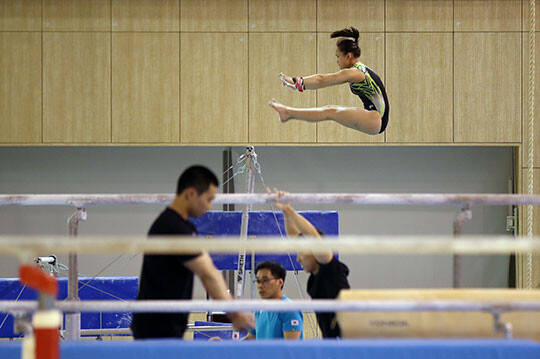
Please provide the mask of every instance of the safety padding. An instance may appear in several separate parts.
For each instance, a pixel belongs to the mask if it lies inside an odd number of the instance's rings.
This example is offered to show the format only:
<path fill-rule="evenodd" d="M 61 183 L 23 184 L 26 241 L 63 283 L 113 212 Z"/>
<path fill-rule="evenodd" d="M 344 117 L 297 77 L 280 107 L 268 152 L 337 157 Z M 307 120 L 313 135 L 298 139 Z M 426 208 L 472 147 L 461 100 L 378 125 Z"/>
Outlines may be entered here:
<path fill-rule="evenodd" d="M 240 236 L 242 217 L 242 212 L 238 211 L 209 211 L 199 218 L 190 218 L 196 226 L 200 236 L 205 236 L 211 238 L 218 238 L 222 236 Z M 248 232 L 249 239 L 263 238 L 266 236 L 279 236 L 285 234 L 284 218 L 282 212 L 262 211 L 253 211 L 249 213 Z M 339 216 L 337 211 L 300 211 L 300 213 L 316 227 L 330 237 L 339 235 Z M 303 267 L 296 261 L 296 253 L 288 253 L 276 254 L 260 253 L 255 255 L 255 265 L 261 262 L 268 260 L 276 261 L 284 266 L 288 270 L 299 270 Z M 236 270 L 238 267 L 238 254 L 230 254 L 210 253 L 216 267 L 221 270 Z M 248 253 L 245 260 L 247 270 L 251 270 L 251 255 Z"/>
<path fill-rule="evenodd" d="M 338 321 L 344 338 L 482 338 L 503 337 L 503 333 L 496 333 L 494 329 L 494 320 L 491 314 L 484 312 L 342 312 L 337 314 Z M 341 290 L 338 300 L 345 301 L 349 300 L 360 301 L 381 302 L 394 300 L 411 301 L 442 301 L 446 300 L 476 302 L 504 302 L 527 301 L 540 302 L 540 290 L 488 289 L 421 289 L 417 290 Z M 504 323 L 511 323 L 514 337 L 540 340 L 540 312 L 506 312 L 500 315 L 500 321 Z"/>

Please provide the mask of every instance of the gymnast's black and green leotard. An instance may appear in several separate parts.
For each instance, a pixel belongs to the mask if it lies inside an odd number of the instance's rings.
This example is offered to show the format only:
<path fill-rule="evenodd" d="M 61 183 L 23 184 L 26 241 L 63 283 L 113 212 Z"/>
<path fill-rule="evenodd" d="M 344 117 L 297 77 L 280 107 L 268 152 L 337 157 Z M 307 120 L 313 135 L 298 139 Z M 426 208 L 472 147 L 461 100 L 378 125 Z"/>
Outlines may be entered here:
<path fill-rule="evenodd" d="M 359 62 L 352 66 L 365 73 L 365 80 L 361 82 L 353 82 L 349 84 L 352 93 L 360 97 L 366 110 L 376 110 L 381 114 L 382 120 L 381 128 L 379 132 L 380 133 L 384 132 L 387 126 L 390 108 L 385 88 L 383 82 L 377 74 L 365 65 Z"/>

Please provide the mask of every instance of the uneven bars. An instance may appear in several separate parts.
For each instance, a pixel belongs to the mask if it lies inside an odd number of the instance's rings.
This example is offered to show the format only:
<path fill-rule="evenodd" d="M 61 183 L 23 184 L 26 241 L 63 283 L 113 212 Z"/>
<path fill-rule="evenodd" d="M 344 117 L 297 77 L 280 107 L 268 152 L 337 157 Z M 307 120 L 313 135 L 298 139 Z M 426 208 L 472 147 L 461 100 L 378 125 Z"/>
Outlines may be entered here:
<path fill-rule="evenodd" d="M 318 312 L 393 312 L 426 311 L 490 312 L 531 311 L 540 311 L 540 301 L 526 300 L 510 302 L 449 300 L 424 301 L 400 300 L 368 300 L 364 301 L 356 300 L 305 300 L 283 301 L 253 300 L 147 300 L 143 301 L 56 301 L 56 308 L 64 312 L 153 312 L 157 313 L 174 312 L 210 312 L 215 311 L 234 312 L 255 311 L 259 310 L 268 311 L 296 311 L 300 310 Z M 0 312 L 29 312 L 37 310 L 37 301 L 0 301 Z"/>
<path fill-rule="evenodd" d="M 367 205 L 495 205 L 540 205 L 540 195 L 504 194 L 435 194 L 431 193 L 411 194 L 353 193 L 306 193 L 288 194 L 278 199 L 276 194 L 217 194 L 213 204 L 258 204 L 273 203 L 277 198 L 279 202 L 285 202 L 301 204 L 344 204 Z M 167 194 L 18 194 L 10 194 L 8 195 L 0 195 L 0 206 L 11 205 L 29 206 L 44 205 L 71 205 L 79 208 L 99 205 L 126 204 L 169 204 L 173 199 L 175 195 Z"/>
<path fill-rule="evenodd" d="M 323 240 L 306 237 L 301 239 L 284 239 L 280 237 L 269 237 L 245 242 L 235 237 L 224 237 L 220 239 L 199 237 L 197 240 L 192 237 L 151 237 L 153 238 L 123 236 L 79 237 L 76 241 L 60 236 L 41 236 L 33 237 L 11 236 L 0 236 L 0 254 L 12 255 L 24 259 L 44 253 L 53 252 L 57 254 L 82 253 L 96 254 L 113 253 L 122 253 L 133 254 L 138 253 L 159 254 L 182 253 L 198 253 L 203 250 L 214 253 L 237 253 L 241 250 L 270 253 L 305 252 L 320 253 L 328 250 L 350 254 L 444 254 L 448 253 L 467 254 L 506 254 L 531 252 L 540 253 L 540 238 L 536 237 L 532 241 L 528 238 L 496 236 L 465 236 L 457 238 L 445 236 L 427 236 L 423 237 L 413 236 L 351 236 L 329 237 Z"/>

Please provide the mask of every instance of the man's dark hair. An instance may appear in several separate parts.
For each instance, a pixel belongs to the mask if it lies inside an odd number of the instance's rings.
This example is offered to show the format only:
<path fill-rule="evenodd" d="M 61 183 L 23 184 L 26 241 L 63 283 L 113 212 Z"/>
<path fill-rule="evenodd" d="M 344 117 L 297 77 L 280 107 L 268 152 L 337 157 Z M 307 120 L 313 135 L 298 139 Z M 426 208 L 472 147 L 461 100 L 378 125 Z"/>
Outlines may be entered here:
<path fill-rule="evenodd" d="M 209 169 L 203 166 L 196 165 L 188 168 L 181 174 L 178 180 L 177 185 L 177 189 L 176 194 L 179 195 L 186 189 L 193 186 L 199 195 L 203 193 L 208 190 L 211 184 L 218 186 L 219 182 L 215 174 Z"/>
<path fill-rule="evenodd" d="M 284 267 L 280 264 L 274 261 L 265 261 L 260 263 L 256 266 L 255 273 L 256 275 L 260 269 L 269 269 L 273 277 L 277 279 L 282 279 L 284 283 L 285 281 L 286 275 L 286 271 Z M 282 284 L 281 289 L 283 289 L 283 285 Z"/>

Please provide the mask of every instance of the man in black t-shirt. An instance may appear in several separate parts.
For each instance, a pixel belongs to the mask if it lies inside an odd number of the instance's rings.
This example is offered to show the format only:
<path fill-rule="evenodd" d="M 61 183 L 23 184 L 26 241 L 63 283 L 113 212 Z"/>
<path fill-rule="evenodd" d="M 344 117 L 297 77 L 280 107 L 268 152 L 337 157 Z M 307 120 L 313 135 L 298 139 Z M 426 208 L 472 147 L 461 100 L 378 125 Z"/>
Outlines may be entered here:
<path fill-rule="evenodd" d="M 199 276 L 206 290 L 213 299 L 231 299 L 225 283 L 221 274 L 214 265 L 212 260 L 205 250 L 200 253 L 193 255 L 144 255 L 137 300 L 179 300 L 192 298 L 193 284 L 193 274 Z M 154 222 L 149 231 L 149 236 L 164 236 L 168 235 L 181 236 L 197 236 L 197 231 L 194 225 L 188 220 L 189 216 L 198 218 L 211 208 L 218 184 L 216 176 L 207 168 L 200 166 L 192 166 L 183 172 L 178 181 L 176 195 L 170 206 L 166 208 Z M 188 313 L 134 313 L 131 328 L 135 339 L 156 338 L 182 338 L 187 324 Z M 229 313 L 233 326 L 239 330 L 246 330 L 254 326 L 254 319 L 252 313 Z"/>
<path fill-rule="evenodd" d="M 349 273 L 347 266 L 334 257 L 332 251 L 327 252 L 315 254 L 309 253 L 299 253 L 297 258 L 304 270 L 310 274 L 307 285 L 307 290 L 310 296 L 314 299 L 335 299 L 338 295 L 341 289 L 350 289 L 347 277 Z M 321 238 L 322 233 L 316 228 L 306 219 L 295 211 L 291 205 L 287 203 L 281 203 L 276 201 L 275 204 L 283 213 L 285 222 L 286 233 L 291 237 L 304 235 Z M 335 317 L 335 313 L 316 313 L 318 323 L 324 338 L 336 338 L 341 336 L 341 332 Z M 275 192 L 279 197 L 283 196 L 286 192 L 276 191 Z M 271 193 L 269 189 L 266 190 Z"/>

